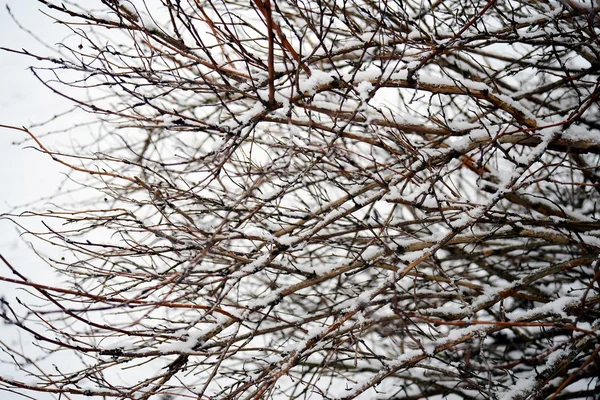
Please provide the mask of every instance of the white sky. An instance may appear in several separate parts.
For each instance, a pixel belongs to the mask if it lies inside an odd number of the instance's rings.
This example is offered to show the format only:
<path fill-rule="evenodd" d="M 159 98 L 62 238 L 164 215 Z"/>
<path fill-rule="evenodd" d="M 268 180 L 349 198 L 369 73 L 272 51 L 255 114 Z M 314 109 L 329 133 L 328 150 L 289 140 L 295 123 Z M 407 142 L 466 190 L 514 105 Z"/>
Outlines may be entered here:
<path fill-rule="evenodd" d="M 51 194 L 61 180 L 58 168 L 51 159 L 35 150 L 26 148 L 30 143 L 18 145 L 12 144 L 25 138 L 25 133 L 0 128 L 0 181 L 3 185 L 0 189 L 0 213 L 8 211 L 14 206 L 38 200 L 42 196 Z M 0 123 L 5 125 L 28 126 L 33 123 L 42 121 L 69 106 L 67 102 L 53 94 L 40 83 L 27 68 L 36 61 L 24 56 L 0 51 Z M 39 34 L 52 46 L 60 40 L 60 28 L 38 11 L 38 3 L 34 0 L 8 0 L 8 6 L 23 25 Z M 19 49 L 24 48 L 48 53 L 47 49 L 42 48 L 31 36 L 20 30 L 10 17 L 7 9 L 3 6 L 0 10 L 0 46 Z M 10 225 L 0 220 L 0 251 L 4 252 L 11 249 L 6 247 L 8 243 L 14 245 L 14 236 Z M 38 129 L 37 134 L 43 133 Z"/>
<path fill-rule="evenodd" d="M 47 156 L 35 150 L 25 148 L 30 143 L 13 146 L 13 142 L 20 141 L 24 138 L 24 133 L 0 128 L 0 214 L 10 211 L 13 207 L 36 201 L 53 193 L 62 179 L 58 166 Z M 0 51 L 0 124 L 22 126 L 28 126 L 33 123 L 42 121 L 67 108 L 68 103 L 54 95 L 39 82 L 27 68 L 36 61 L 23 56 Z M 9 6 L 13 14 L 24 26 L 40 35 L 48 44 L 53 45 L 60 41 L 63 30 L 38 11 L 41 5 L 34 0 L 4 0 L 0 9 L 0 46 L 18 49 L 25 48 L 32 51 L 49 52 L 42 47 L 28 34 L 19 29 L 10 16 L 5 6 Z M 19 237 L 14 225 L 10 221 L 0 220 L 0 253 L 24 274 L 47 284 L 47 278 L 53 276 L 47 267 Z M 16 295 L 22 298 L 27 294 L 11 285 L 0 283 L 0 294 L 13 304 Z M 14 343 L 15 338 L 13 330 L 0 323 L 0 340 Z M 20 377 L 10 366 L 0 363 L 0 375 Z M 0 398 L 4 400 L 24 399 L 14 394 L 0 391 Z M 27 393 L 34 398 L 41 400 L 54 398 L 40 393 Z M 3 263 L 0 267 L 0 276 L 11 276 L 10 271 Z M 23 346 L 27 346 L 30 341 L 26 341 Z"/>

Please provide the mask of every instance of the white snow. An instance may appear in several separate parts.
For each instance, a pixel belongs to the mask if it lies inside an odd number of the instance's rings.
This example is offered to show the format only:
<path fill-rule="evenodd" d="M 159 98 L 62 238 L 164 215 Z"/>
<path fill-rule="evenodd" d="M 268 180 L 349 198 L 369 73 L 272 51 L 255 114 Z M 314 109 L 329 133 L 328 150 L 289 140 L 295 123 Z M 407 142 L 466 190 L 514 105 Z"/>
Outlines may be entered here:
<path fill-rule="evenodd" d="M 591 130 L 582 126 L 575 125 L 571 125 L 569 128 L 561 132 L 561 137 L 566 140 L 576 142 L 588 142 L 591 144 L 600 144 L 600 133 L 597 131 Z"/>
<path fill-rule="evenodd" d="M 256 237 L 262 239 L 266 241 L 271 241 L 275 239 L 272 234 L 264 229 L 255 226 L 250 224 L 246 224 L 243 228 L 238 229 L 239 232 L 246 236 L 252 237 Z"/>
<path fill-rule="evenodd" d="M 194 329 L 190 329 L 187 333 L 187 339 L 184 341 L 161 344 L 157 349 L 162 353 L 183 353 L 187 352 L 192 351 L 195 346 L 199 343 L 200 339 L 206 332 L 205 330 Z"/>
<path fill-rule="evenodd" d="M 372 83 L 368 81 L 361 81 L 357 87 L 357 89 L 358 93 L 361 100 L 365 101 L 368 99 L 370 92 L 374 87 Z"/>
<path fill-rule="evenodd" d="M 568 355 L 568 352 L 562 349 L 558 349 L 551 353 L 548 357 L 546 363 L 546 367 L 551 368 L 553 367 L 564 358 Z"/>
<path fill-rule="evenodd" d="M 544 314 L 550 313 L 561 316 L 563 318 L 567 318 L 568 316 L 564 309 L 569 305 L 580 301 L 580 296 L 564 296 L 545 304 L 543 304 L 530 310 L 524 312 L 520 311 L 515 311 L 507 314 L 508 319 L 519 320 L 531 319 Z"/>
<path fill-rule="evenodd" d="M 377 258 L 384 254 L 384 250 L 376 246 L 371 246 L 362 252 L 361 256 L 365 261 L 369 261 Z"/>
<path fill-rule="evenodd" d="M 519 396 L 525 397 L 534 389 L 536 381 L 534 377 L 525 377 L 523 378 L 519 378 L 515 384 L 507 391 L 504 394 L 499 400 L 511 400 Z"/>
<path fill-rule="evenodd" d="M 252 300 L 248 301 L 248 309 L 259 309 L 264 307 L 275 302 L 279 299 L 281 295 L 280 291 L 273 291 L 268 294 Z"/>
<path fill-rule="evenodd" d="M 318 86 L 327 84 L 334 80 L 334 78 L 330 73 L 315 69 L 314 68 L 310 77 L 306 79 L 300 81 L 298 84 L 299 91 L 307 95 L 313 95 L 315 92 L 315 90 Z"/>

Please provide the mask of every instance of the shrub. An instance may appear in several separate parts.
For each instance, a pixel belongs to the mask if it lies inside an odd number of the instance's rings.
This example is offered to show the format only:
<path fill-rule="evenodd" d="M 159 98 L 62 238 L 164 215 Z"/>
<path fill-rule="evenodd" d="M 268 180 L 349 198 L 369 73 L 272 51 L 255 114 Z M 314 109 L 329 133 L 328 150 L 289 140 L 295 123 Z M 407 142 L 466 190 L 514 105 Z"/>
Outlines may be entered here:
<path fill-rule="evenodd" d="M 446 397 L 470 399 L 592 398 L 598 389 L 600 293 L 598 195 L 600 30 L 597 3 L 569 1 L 274 1 L 104 1 L 80 5 L 39 0 L 49 15 L 70 30 L 56 57 L 22 52 L 37 59 L 34 72 L 42 82 L 89 113 L 94 143 L 54 152 L 36 129 L 20 128 L 38 147 L 72 170 L 70 178 L 95 191 L 95 197 L 26 214 L 57 222 L 44 232 L 29 232 L 57 247 L 49 262 L 69 285 L 43 286 L 12 265 L 20 283 L 42 299 L 20 316 L 5 299 L 3 317 L 51 354 L 72 354 L 80 361 L 30 372 L 36 382 L 2 378 L 4 388 L 120 398 L 318 399 L 353 398 L 409 399 Z M 18 367 L 28 354 L 4 346 Z"/>

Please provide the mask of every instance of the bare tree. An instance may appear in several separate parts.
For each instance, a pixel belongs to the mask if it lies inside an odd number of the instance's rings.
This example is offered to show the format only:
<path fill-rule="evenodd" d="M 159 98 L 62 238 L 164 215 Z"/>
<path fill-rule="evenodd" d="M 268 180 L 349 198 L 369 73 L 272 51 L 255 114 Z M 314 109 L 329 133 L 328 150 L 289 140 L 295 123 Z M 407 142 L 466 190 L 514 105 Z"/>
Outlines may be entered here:
<path fill-rule="evenodd" d="M 33 72 L 44 85 L 90 114 L 91 144 L 54 150 L 42 127 L 20 128 L 37 147 L 71 170 L 69 178 L 95 193 L 96 198 L 35 208 L 14 221 L 43 217 L 45 228 L 27 232 L 56 247 L 45 260 L 65 278 L 66 285 L 46 285 L 3 258 L 13 275 L 0 278 L 36 293 L 39 300 L 20 313 L 8 299 L 2 301 L 2 318 L 52 357 L 68 353 L 79 361 L 48 366 L 45 360 L 31 360 L 25 350 L 2 343 L 2 349 L 31 379 L 0 378 L 4 390 L 51 392 L 59 397 L 243 399 L 373 399 L 462 398 L 466 399 L 595 398 L 600 389 L 600 276 L 599 167 L 600 3 L 591 1 L 252 0 L 238 1 L 108 0 L 84 2 L 38 0 L 45 13 L 71 31 L 53 56 L 6 48 L 37 60 Z"/>

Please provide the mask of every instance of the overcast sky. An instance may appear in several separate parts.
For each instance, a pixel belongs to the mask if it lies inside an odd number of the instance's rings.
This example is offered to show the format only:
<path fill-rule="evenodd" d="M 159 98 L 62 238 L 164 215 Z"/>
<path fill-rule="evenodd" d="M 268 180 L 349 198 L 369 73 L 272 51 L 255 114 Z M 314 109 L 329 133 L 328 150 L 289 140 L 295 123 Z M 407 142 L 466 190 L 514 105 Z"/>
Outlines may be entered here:
<path fill-rule="evenodd" d="M 13 145 L 25 139 L 24 133 L 0 128 L 0 214 L 11 211 L 16 206 L 27 204 L 52 194 L 57 188 L 62 179 L 58 166 L 47 156 L 33 149 L 24 148 L 31 143 Z M 27 57 L 0 51 L 0 124 L 6 125 L 27 126 L 42 121 L 67 108 L 69 103 L 55 96 L 39 82 L 27 68 L 36 61 Z M 16 19 L 26 28 L 35 32 L 53 47 L 66 32 L 40 12 L 40 5 L 34 0 L 4 0 L 0 12 L 0 46 L 17 49 L 25 48 L 31 51 L 48 52 L 28 34 L 19 28 L 10 16 L 7 7 L 11 10 Z M 0 220 L 0 253 L 25 275 L 45 283 L 53 274 L 48 268 L 19 237 L 14 225 L 10 221 Z M 13 303 L 16 295 L 22 298 L 27 295 L 21 290 L 16 291 L 14 285 L 0 283 L 0 294 Z M 0 324 L 0 337 L 2 341 L 14 343 L 15 338 L 14 331 Z M 0 375 L 20 377 L 9 365 L 0 364 Z M 4 400 L 23 399 L 23 397 L 0 391 L 0 398 Z M 0 276 L 11 276 L 10 272 L 4 265 L 0 265 Z M 36 393 L 28 393 L 37 399 L 48 399 L 52 397 Z M 34 133 L 42 134 L 44 129 L 39 129 Z M 27 339 L 23 345 L 27 346 L 31 341 Z M 2 355 L 1 360 L 7 359 Z"/>
<path fill-rule="evenodd" d="M 2 185 L 0 192 L 0 213 L 9 211 L 12 207 L 34 201 L 45 195 L 49 195 L 57 186 L 61 179 L 58 168 L 51 159 L 35 150 L 26 148 L 30 143 L 16 145 L 12 143 L 22 141 L 25 137 L 24 133 L 0 128 L 0 181 Z M 56 113 L 67 108 L 69 103 L 54 95 L 39 82 L 27 68 L 37 61 L 27 57 L 2 51 L 0 55 L 0 123 L 5 125 L 26 126 L 48 119 Z M 0 46 L 49 53 L 28 34 L 20 29 L 12 19 L 7 10 L 8 6 L 16 18 L 27 28 L 36 32 L 51 45 L 55 45 L 60 39 L 62 30 L 47 17 L 40 13 L 36 0 L 9 0 L 0 11 Z M 2 231 L 0 252 L 10 251 L 15 244 L 11 225 L 0 221 Z M 34 132 L 40 135 L 44 131 L 40 129 Z"/>

